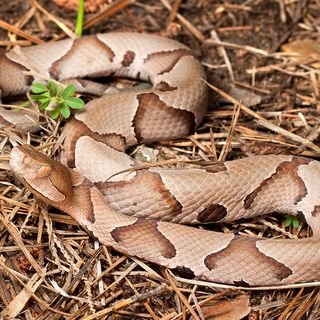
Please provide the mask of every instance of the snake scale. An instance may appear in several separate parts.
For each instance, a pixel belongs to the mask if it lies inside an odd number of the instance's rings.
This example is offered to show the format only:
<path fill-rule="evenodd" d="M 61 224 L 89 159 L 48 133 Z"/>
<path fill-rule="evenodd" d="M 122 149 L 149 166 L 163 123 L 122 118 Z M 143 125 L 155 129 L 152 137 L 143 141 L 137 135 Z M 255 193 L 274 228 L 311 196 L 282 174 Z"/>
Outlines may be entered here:
<path fill-rule="evenodd" d="M 115 92 L 90 101 L 84 111 L 77 112 L 74 118 L 66 124 L 62 132 L 65 137 L 60 156 L 60 162 L 50 159 L 29 145 L 24 145 L 13 148 L 10 157 L 10 165 L 13 172 L 40 200 L 67 213 L 84 226 L 102 243 L 128 255 L 136 256 L 181 272 L 191 277 L 222 283 L 251 286 L 267 286 L 320 281 L 320 246 L 319 242 L 320 224 L 320 163 L 312 159 L 286 155 L 273 155 L 257 156 L 210 165 L 199 169 L 168 169 L 155 167 L 134 171 L 125 171 L 136 164 L 124 151 L 129 147 L 137 144 L 181 137 L 191 132 L 201 123 L 206 111 L 208 100 L 208 90 L 204 82 L 205 74 L 201 65 L 186 46 L 175 41 L 154 35 L 130 33 L 106 33 L 48 43 L 10 51 L 0 57 L 0 88 L 2 97 L 21 94 L 27 91 L 34 79 L 23 71 L 32 70 L 60 81 L 65 79 L 110 76 L 132 78 L 150 82 L 153 88 L 135 91 Z M 224 222 L 266 214 L 271 212 L 288 213 L 302 216 L 313 230 L 313 237 L 299 239 L 265 239 L 210 231 L 185 225 L 192 224 Z M 13 113 L 1 108 L 0 113 L 1 126 L 15 125 L 21 128 L 25 119 L 21 113 Z"/>

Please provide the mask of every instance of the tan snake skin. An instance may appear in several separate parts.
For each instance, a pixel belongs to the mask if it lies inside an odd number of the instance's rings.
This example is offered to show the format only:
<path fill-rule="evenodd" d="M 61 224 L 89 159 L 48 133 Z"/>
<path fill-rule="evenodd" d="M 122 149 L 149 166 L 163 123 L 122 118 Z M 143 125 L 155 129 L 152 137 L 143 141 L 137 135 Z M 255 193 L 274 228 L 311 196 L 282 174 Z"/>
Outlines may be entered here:
<path fill-rule="evenodd" d="M 78 77 L 93 77 L 110 75 L 136 78 L 150 82 L 153 86 L 151 90 L 129 91 L 104 96 L 88 103 L 86 111 L 77 113 L 64 129 L 65 140 L 61 154 L 62 164 L 48 158 L 28 145 L 12 148 L 10 164 L 13 172 L 39 199 L 67 213 L 93 233 L 100 242 L 129 255 L 133 255 L 179 271 L 189 276 L 221 283 L 251 286 L 280 285 L 320 280 L 320 246 L 318 238 L 320 231 L 320 163 L 314 160 L 291 156 L 259 156 L 212 165 L 201 169 L 167 169 L 155 168 L 122 172 L 134 165 L 134 161 L 123 152 L 128 147 L 141 142 L 148 142 L 183 136 L 193 130 L 201 121 L 205 113 L 207 104 L 207 89 L 201 78 L 205 77 L 202 67 L 185 46 L 174 41 L 156 36 L 128 33 L 110 33 L 25 48 L 19 53 L 11 51 L 0 58 L 0 85 L 2 96 L 24 93 L 33 81 L 30 76 L 25 76 L 21 71 L 31 69 L 59 80 Z M 194 224 L 229 221 L 276 212 L 302 215 L 313 230 L 313 237 L 299 240 L 282 240 L 254 238 L 207 231 L 180 224 Z M 0 113 L 0 120 L 3 125 L 19 124 L 8 111 L 3 109 Z"/>

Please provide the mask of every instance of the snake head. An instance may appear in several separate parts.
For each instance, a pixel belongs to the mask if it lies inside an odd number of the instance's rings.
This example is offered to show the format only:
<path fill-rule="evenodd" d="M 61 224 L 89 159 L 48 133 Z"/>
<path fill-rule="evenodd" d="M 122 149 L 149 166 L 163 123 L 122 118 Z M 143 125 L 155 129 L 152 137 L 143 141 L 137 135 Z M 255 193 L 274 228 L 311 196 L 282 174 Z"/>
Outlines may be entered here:
<path fill-rule="evenodd" d="M 10 166 L 15 176 L 31 190 L 36 196 L 45 202 L 51 204 L 56 204 L 64 201 L 72 197 L 73 191 L 69 169 L 58 162 L 49 158 L 29 145 L 22 145 L 12 149 L 10 156 Z"/>

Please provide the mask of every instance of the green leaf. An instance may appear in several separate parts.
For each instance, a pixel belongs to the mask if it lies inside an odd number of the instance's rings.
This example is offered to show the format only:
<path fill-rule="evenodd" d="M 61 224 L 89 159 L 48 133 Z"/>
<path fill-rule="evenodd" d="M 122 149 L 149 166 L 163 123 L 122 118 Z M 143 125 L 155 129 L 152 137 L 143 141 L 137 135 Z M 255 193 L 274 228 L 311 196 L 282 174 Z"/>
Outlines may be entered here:
<path fill-rule="evenodd" d="M 33 83 L 31 87 L 32 92 L 36 94 L 38 94 L 43 93 L 48 91 L 47 87 L 45 85 L 38 83 Z"/>
<path fill-rule="evenodd" d="M 50 100 L 50 96 L 49 92 L 44 92 L 44 93 L 37 95 L 39 94 L 35 95 L 31 95 L 31 99 L 34 101 L 38 101 L 46 98 L 48 99 L 49 98 Z"/>
<path fill-rule="evenodd" d="M 41 103 L 38 107 L 40 111 L 41 109 L 41 111 L 46 109 L 49 105 L 50 104 L 50 100 L 46 100 L 48 101 Z"/>
<path fill-rule="evenodd" d="M 80 109 L 84 107 L 84 101 L 82 99 L 74 97 L 73 97 L 66 99 L 65 102 L 67 105 L 73 109 Z"/>
<path fill-rule="evenodd" d="M 31 99 L 37 102 L 40 111 L 47 110 L 51 118 L 56 119 L 61 115 L 65 118 L 69 118 L 71 114 L 70 108 L 77 109 L 81 109 L 85 104 L 83 100 L 79 98 L 73 97 L 76 91 L 75 85 L 69 85 L 65 88 L 58 83 L 49 80 L 46 86 L 40 83 L 34 83 L 32 86 L 32 92 Z"/>
<path fill-rule="evenodd" d="M 71 97 L 75 94 L 76 90 L 75 86 L 73 85 L 68 85 L 63 91 L 61 95 L 64 99 L 70 98 Z"/>
<path fill-rule="evenodd" d="M 11 108 L 10 111 L 13 112 L 20 112 L 22 111 L 21 108 L 19 108 L 20 107 L 24 108 L 26 108 L 30 107 L 30 102 L 28 101 L 22 101 L 16 105 L 18 106 L 20 106 L 16 108 Z"/>
<path fill-rule="evenodd" d="M 295 216 L 294 217 L 290 215 L 285 215 L 285 224 L 284 222 L 285 227 L 293 226 L 293 228 L 298 229 L 300 225 L 300 221 L 299 217 Z"/>
<path fill-rule="evenodd" d="M 287 227 L 291 226 L 293 219 L 294 218 L 290 215 L 286 215 L 285 217 L 285 221 L 284 226 Z"/>
<path fill-rule="evenodd" d="M 58 106 L 57 105 L 56 109 L 52 110 L 50 113 L 51 118 L 56 119 L 59 117 L 60 113 L 60 107 Z"/>
<path fill-rule="evenodd" d="M 23 101 L 19 103 L 19 106 L 26 108 L 30 106 L 30 103 L 27 99 L 26 101 Z"/>
<path fill-rule="evenodd" d="M 39 99 L 39 101 L 38 101 L 40 104 L 48 102 L 52 101 L 51 100 L 50 98 L 42 98 L 44 99 Z"/>
<path fill-rule="evenodd" d="M 295 229 L 298 229 L 300 225 L 300 222 L 298 217 L 293 217 L 292 224 Z"/>
<path fill-rule="evenodd" d="M 49 97 L 40 96 L 35 100 L 33 100 L 39 102 L 40 104 L 51 100 L 51 98 Z"/>
<path fill-rule="evenodd" d="M 56 87 L 57 91 L 56 95 L 61 95 L 63 90 L 63 87 L 61 85 L 57 85 Z"/>
<path fill-rule="evenodd" d="M 52 81 L 48 81 L 47 86 L 49 90 L 50 94 L 51 97 L 52 95 L 52 97 L 56 95 L 57 93 L 57 85 Z"/>
<path fill-rule="evenodd" d="M 60 108 L 60 112 L 65 119 L 66 117 L 66 119 L 70 117 L 71 112 L 68 106 L 69 105 L 67 105 L 64 103 L 62 103 Z"/>

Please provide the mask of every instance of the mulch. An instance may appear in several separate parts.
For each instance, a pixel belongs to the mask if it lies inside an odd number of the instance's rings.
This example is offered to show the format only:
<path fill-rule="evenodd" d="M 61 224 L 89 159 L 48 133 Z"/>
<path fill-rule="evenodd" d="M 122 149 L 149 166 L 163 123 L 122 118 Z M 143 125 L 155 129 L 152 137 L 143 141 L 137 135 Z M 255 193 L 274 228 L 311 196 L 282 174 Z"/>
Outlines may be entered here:
<path fill-rule="evenodd" d="M 318 159 L 320 155 L 320 91 L 319 78 L 320 56 L 319 39 L 320 5 L 318 0 L 283 1 L 251 0 L 242 1 L 178 0 L 144 1 L 119 0 L 115 1 L 100 1 L 95 12 L 85 13 L 84 34 L 112 31 L 134 31 L 159 34 L 181 41 L 190 47 L 205 67 L 210 91 L 210 103 L 205 119 L 195 133 L 182 139 L 156 143 L 130 150 L 134 154 L 152 153 L 161 162 L 174 167 L 176 162 L 186 161 L 199 162 L 232 160 L 254 154 L 296 154 Z M 40 133 L 24 135 L 18 134 L 11 128 L 0 128 L 0 310 L 4 319 L 229 319 L 299 319 L 320 319 L 319 302 L 320 295 L 317 286 L 299 288 L 288 286 L 280 290 L 262 288 L 254 289 L 231 287 L 185 279 L 161 267 L 123 255 L 99 244 L 71 218 L 52 208 L 48 208 L 34 198 L 22 185 L 15 181 L 8 168 L 8 154 L 13 146 L 22 143 L 32 143 L 54 156 L 62 122 L 47 119 Z M 0 52 L 17 45 L 24 46 L 62 39 L 74 35 L 76 12 L 51 1 L 13 0 L 0 2 Z M 276 214 L 270 216 L 216 226 L 216 230 L 254 236 L 281 238 L 307 237 L 313 233 L 302 220 L 297 228 L 285 226 L 285 217 Z M 226 313 L 237 309 L 239 314 Z"/>

